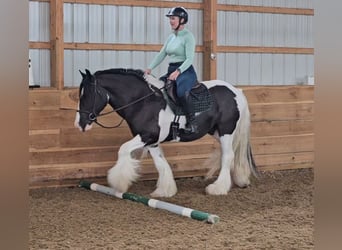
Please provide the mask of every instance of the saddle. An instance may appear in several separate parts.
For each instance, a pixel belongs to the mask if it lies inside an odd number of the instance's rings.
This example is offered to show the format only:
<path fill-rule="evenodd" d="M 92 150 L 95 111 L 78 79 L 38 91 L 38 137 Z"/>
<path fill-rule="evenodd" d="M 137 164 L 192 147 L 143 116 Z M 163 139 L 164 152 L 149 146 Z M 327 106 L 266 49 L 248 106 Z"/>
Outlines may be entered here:
<path fill-rule="evenodd" d="M 190 97 L 193 104 L 195 113 L 206 111 L 210 109 L 213 103 L 213 99 L 207 87 L 202 83 L 197 82 L 195 86 L 194 85 L 190 91 Z M 177 96 L 176 87 L 177 89 L 176 82 L 174 81 L 167 80 L 165 84 L 165 88 L 163 90 L 163 94 L 165 99 L 176 116 L 185 115 L 183 108 Z"/>

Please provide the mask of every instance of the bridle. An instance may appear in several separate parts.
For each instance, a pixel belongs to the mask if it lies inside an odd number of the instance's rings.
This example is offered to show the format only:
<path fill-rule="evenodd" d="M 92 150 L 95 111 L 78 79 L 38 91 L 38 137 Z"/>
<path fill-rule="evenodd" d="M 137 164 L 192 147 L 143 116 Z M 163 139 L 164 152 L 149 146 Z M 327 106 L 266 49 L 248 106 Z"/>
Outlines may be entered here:
<path fill-rule="evenodd" d="M 117 125 L 113 126 L 106 126 L 97 121 L 97 117 L 103 116 L 122 110 L 139 102 L 149 97 L 150 96 L 155 94 L 155 90 L 153 89 L 151 85 L 149 85 L 149 87 L 152 91 L 152 92 L 127 104 L 120 107 L 104 113 L 96 114 L 95 109 L 96 99 L 97 95 L 101 93 L 97 86 L 97 79 L 95 79 L 94 83 L 91 83 L 91 85 L 94 85 L 94 93 L 95 93 L 94 97 L 94 101 L 93 110 L 92 112 L 81 110 L 80 109 L 76 110 L 75 111 L 79 113 L 83 113 L 88 114 L 88 119 L 92 122 L 96 123 L 98 125 L 103 128 L 115 128 L 119 127 L 122 123 L 124 119 L 123 117 L 120 122 Z M 107 92 L 107 102 L 105 106 L 109 103 L 110 97 Z"/>

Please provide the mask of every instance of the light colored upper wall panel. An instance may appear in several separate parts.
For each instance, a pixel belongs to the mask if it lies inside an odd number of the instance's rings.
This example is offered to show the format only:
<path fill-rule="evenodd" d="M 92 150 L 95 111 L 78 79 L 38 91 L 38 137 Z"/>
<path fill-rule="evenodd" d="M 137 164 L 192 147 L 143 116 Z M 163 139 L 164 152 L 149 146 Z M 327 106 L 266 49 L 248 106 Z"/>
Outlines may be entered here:
<path fill-rule="evenodd" d="M 119 20 L 117 19 L 118 13 L 118 8 L 115 6 L 106 6 L 103 10 L 103 20 L 104 18 L 103 27 L 103 42 L 106 43 L 113 43 L 117 42 L 118 38 L 117 33 Z"/>
<path fill-rule="evenodd" d="M 102 43 L 104 39 L 104 35 L 103 33 L 104 29 L 103 18 L 103 8 L 105 7 L 98 5 L 89 5 L 89 21 L 88 19 L 89 25 L 89 42 L 92 43 Z"/>
<path fill-rule="evenodd" d="M 190 9 L 188 10 L 189 14 L 189 20 L 187 26 L 188 29 L 194 34 L 196 43 L 198 45 L 203 45 L 203 11 L 201 10 Z"/>
<path fill-rule="evenodd" d="M 30 49 L 29 52 L 29 56 L 31 59 L 31 67 L 33 75 L 33 83 L 39 85 L 43 87 L 50 87 L 51 82 L 50 79 L 50 51 L 45 49 Z"/>
<path fill-rule="evenodd" d="M 312 30 L 312 16 L 290 15 L 279 14 L 259 13 L 233 12 L 223 11 L 218 11 L 218 30 L 217 34 L 218 38 L 218 45 L 245 46 L 267 46 L 271 47 L 275 46 L 294 47 L 312 47 L 312 41 L 313 37 Z"/>
<path fill-rule="evenodd" d="M 73 55 L 73 51 L 69 50 L 64 50 L 64 85 L 67 86 L 73 86 L 73 84 L 71 84 L 75 82 L 73 78 L 74 72 L 74 63 L 73 59 L 74 59 Z M 77 70 L 80 70 L 84 72 L 85 67 L 82 67 L 79 65 Z"/>
<path fill-rule="evenodd" d="M 66 4 L 66 2 L 63 6 L 64 25 L 64 42 L 73 42 L 73 34 L 74 32 L 73 27 L 74 29 L 73 22 L 74 16 L 73 5 L 71 4 Z"/>
<path fill-rule="evenodd" d="M 155 44 L 162 43 L 166 37 L 166 35 L 162 31 L 166 30 L 161 28 L 164 23 L 165 22 L 161 22 L 162 11 L 158 8 L 147 8 L 146 11 L 146 19 L 144 23 L 145 23 L 146 31 L 145 36 L 145 40 L 147 44 Z"/>
<path fill-rule="evenodd" d="M 133 33 L 132 26 L 132 19 L 133 21 L 132 12 L 132 7 L 124 6 L 119 6 L 118 19 L 118 38 L 119 36 L 118 42 L 121 43 L 131 43 L 132 41 L 132 31 Z"/>
<path fill-rule="evenodd" d="M 274 85 L 277 85 L 284 84 L 284 54 L 274 54 L 272 59 L 273 61 L 273 68 L 272 81 Z"/>
<path fill-rule="evenodd" d="M 261 42 L 260 46 L 274 46 L 274 36 L 275 32 L 273 20 L 275 15 L 266 13 L 264 14 L 262 14 L 262 26 L 263 24 L 262 31 L 262 44 Z"/>
<path fill-rule="evenodd" d="M 133 43 L 142 44 L 145 42 L 146 30 L 146 8 L 142 7 L 134 7 L 132 11 L 133 11 L 132 18 L 132 37 Z"/>
<path fill-rule="evenodd" d="M 237 45 L 238 43 L 238 34 L 239 36 L 238 30 L 239 32 L 238 19 L 239 17 L 237 12 L 223 12 L 219 11 L 218 13 L 217 22 L 217 37 L 218 45 Z"/>
<path fill-rule="evenodd" d="M 297 22 L 298 16 L 286 15 L 285 18 L 284 29 L 283 31 L 285 35 L 285 38 L 284 45 L 289 47 L 293 47 L 297 46 Z"/>
<path fill-rule="evenodd" d="M 238 4 L 239 0 L 218 0 L 217 2 L 220 4 L 231 4 L 235 5 Z"/>
<path fill-rule="evenodd" d="M 314 76 L 314 55 L 308 55 L 306 56 L 307 58 L 307 63 L 308 67 L 307 68 L 308 72 L 307 73 L 308 77 L 310 77 Z"/>
<path fill-rule="evenodd" d="M 76 4 L 64 4 L 64 24 L 65 34 L 64 38 L 66 42 L 120 43 L 137 44 L 163 44 L 168 36 L 171 32 L 171 30 L 168 18 L 165 16 L 169 9 L 167 8 L 152 8 L 125 6 L 97 5 Z M 187 26 L 194 34 L 197 45 L 202 45 L 203 36 L 202 21 L 203 23 L 202 10 L 189 9 L 189 21 Z"/>
<path fill-rule="evenodd" d="M 308 75 L 307 73 L 308 71 L 307 66 L 308 68 L 307 57 L 305 56 L 300 56 L 296 55 L 295 58 L 296 71 L 295 72 L 295 79 L 296 83 L 304 83 L 306 80 Z M 302 72 L 306 72 L 305 74 Z"/>
<path fill-rule="evenodd" d="M 89 36 L 89 21 L 88 23 L 89 12 L 88 14 L 89 9 L 87 5 L 81 4 L 75 4 L 71 7 L 73 7 L 73 30 L 74 32 L 72 40 L 74 42 L 88 42 Z"/>
<path fill-rule="evenodd" d="M 104 51 L 96 50 L 92 50 L 87 52 L 89 55 L 88 54 L 89 62 L 89 68 L 95 71 L 102 70 L 104 69 L 103 64 L 104 66 Z"/>
<path fill-rule="evenodd" d="M 313 55 L 287 54 L 272 54 L 250 53 L 219 53 L 217 57 L 217 72 L 218 79 L 224 80 L 235 85 L 282 85 L 303 84 L 307 83 L 307 77 L 313 75 L 314 68 L 313 63 Z"/>
<path fill-rule="evenodd" d="M 31 41 L 46 42 L 50 40 L 50 22 L 49 3 L 39 2 L 29 2 L 29 41 Z"/>
<path fill-rule="evenodd" d="M 313 0 L 218 0 L 218 4 L 245 5 L 258 6 L 273 7 L 277 7 L 298 8 L 313 8 Z"/>
<path fill-rule="evenodd" d="M 261 66 L 260 64 L 261 72 L 261 83 L 264 85 L 272 85 L 274 84 L 273 79 L 273 55 L 271 54 L 261 54 Z M 252 79 L 251 79 L 252 81 L 254 80 Z"/>
<path fill-rule="evenodd" d="M 237 81 L 237 53 L 218 53 L 217 56 L 217 79 L 223 80 L 235 85 Z"/>
<path fill-rule="evenodd" d="M 237 53 L 237 83 L 243 84 L 251 82 L 250 81 L 250 73 L 249 75 L 250 68 L 254 65 L 250 65 L 250 55 L 245 53 Z"/>
<path fill-rule="evenodd" d="M 248 45 L 251 46 L 252 46 L 255 44 L 262 44 L 263 40 L 263 36 L 262 15 L 261 13 L 252 13 L 249 15 L 250 25 L 250 31 L 249 29 L 250 35 L 250 41 Z"/>
<path fill-rule="evenodd" d="M 262 64 L 262 58 L 261 54 L 253 53 L 254 54 L 250 54 L 250 58 L 249 77 L 249 82 L 247 82 L 247 84 L 251 84 L 251 82 L 256 85 L 262 84 L 262 74 L 260 65 Z"/>
<path fill-rule="evenodd" d="M 244 46 L 246 46 L 250 45 L 250 39 L 251 41 L 250 35 L 251 31 L 250 26 L 251 28 L 250 21 L 250 15 L 247 14 L 249 13 L 238 13 L 238 17 L 237 24 L 238 25 L 237 30 L 238 30 L 237 37 L 237 44 Z"/>

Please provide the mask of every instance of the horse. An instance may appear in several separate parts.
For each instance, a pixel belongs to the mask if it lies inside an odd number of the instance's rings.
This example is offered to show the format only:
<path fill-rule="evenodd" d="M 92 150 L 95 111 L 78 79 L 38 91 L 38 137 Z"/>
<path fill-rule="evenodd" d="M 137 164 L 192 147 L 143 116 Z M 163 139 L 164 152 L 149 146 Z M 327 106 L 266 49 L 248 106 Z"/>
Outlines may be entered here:
<path fill-rule="evenodd" d="M 85 73 L 81 71 L 82 79 L 79 89 L 79 101 L 74 126 L 83 132 L 90 130 L 97 117 L 101 115 L 101 111 L 109 104 L 114 111 L 126 121 L 132 134 L 133 138 L 121 145 L 118 151 L 118 158 L 116 164 L 108 170 L 107 181 L 110 186 L 121 192 L 126 192 L 133 183 L 139 178 L 138 171 L 140 160 L 132 157 L 137 150 L 148 151 L 152 158 L 158 173 L 156 188 L 150 195 L 154 197 L 173 197 L 178 191 L 171 167 L 165 158 L 160 144 L 168 141 L 177 142 L 187 142 L 199 139 L 207 134 L 212 135 L 220 144 L 221 154 L 219 166 L 213 166 L 209 172 L 214 173 L 218 171 L 218 178 L 204 189 L 208 195 L 226 195 L 234 184 L 242 188 L 249 186 L 251 174 L 258 177 L 258 172 L 253 157 L 250 141 L 250 114 L 247 100 L 241 89 L 221 80 L 212 80 L 202 82 L 212 97 L 213 102 L 210 108 L 206 111 L 196 113 L 196 118 L 198 125 L 198 133 L 192 134 L 182 132 L 187 120 L 184 115 L 179 116 L 179 132 L 175 137 L 171 128 L 175 115 L 163 94 L 164 82 L 151 75 L 145 74 L 142 70 L 134 69 L 115 68 L 97 71 L 93 74 L 86 68 Z"/>

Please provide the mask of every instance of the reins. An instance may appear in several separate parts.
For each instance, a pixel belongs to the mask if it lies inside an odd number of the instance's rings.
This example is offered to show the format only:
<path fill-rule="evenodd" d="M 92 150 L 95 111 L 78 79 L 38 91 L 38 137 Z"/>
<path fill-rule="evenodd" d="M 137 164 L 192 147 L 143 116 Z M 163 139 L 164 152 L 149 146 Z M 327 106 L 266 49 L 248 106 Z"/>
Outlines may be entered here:
<path fill-rule="evenodd" d="M 115 128 L 119 127 L 122 123 L 124 119 L 125 118 L 122 118 L 118 125 L 112 126 L 106 126 L 102 124 L 97 121 L 97 117 L 108 115 L 108 114 L 119 111 L 135 104 L 141 101 L 154 94 L 156 93 L 153 91 L 147 95 L 140 98 L 132 102 L 122 106 L 116 109 L 114 109 L 110 111 L 104 113 L 100 113 L 100 114 L 96 116 L 94 113 L 84 112 L 86 111 L 77 110 L 77 112 L 89 113 L 89 119 L 90 119 L 98 125 L 102 127 L 103 128 L 112 129 L 110 128 Z M 93 119 L 90 118 L 91 114 L 95 115 Z"/>
<path fill-rule="evenodd" d="M 97 87 L 97 82 L 95 79 L 94 86 L 95 91 L 93 112 L 84 111 L 76 109 L 68 108 L 59 108 L 62 110 L 71 110 L 75 111 L 79 113 L 84 113 L 88 114 L 88 116 L 89 120 L 95 123 L 101 127 L 107 129 L 116 128 L 120 127 L 124 119 L 123 117 L 120 122 L 117 125 L 113 126 L 108 126 L 104 125 L 97 121 L 97 117 L 104 116 L 112 113 L 117 112 L 135 104 L 149 97 L 150 96 L 155 94 L 155 90 L 153 89 L 149 86 L 152 91 L 152 92 L 127 104 L 107 112 L 96 115 L 96 112 L 94 111 L 95 107 L 97 92 L 98 94 Z M 158 90 L 165 88 L 163 87 Z M 107 105 L 109 100 L 108 98 Z"/>

